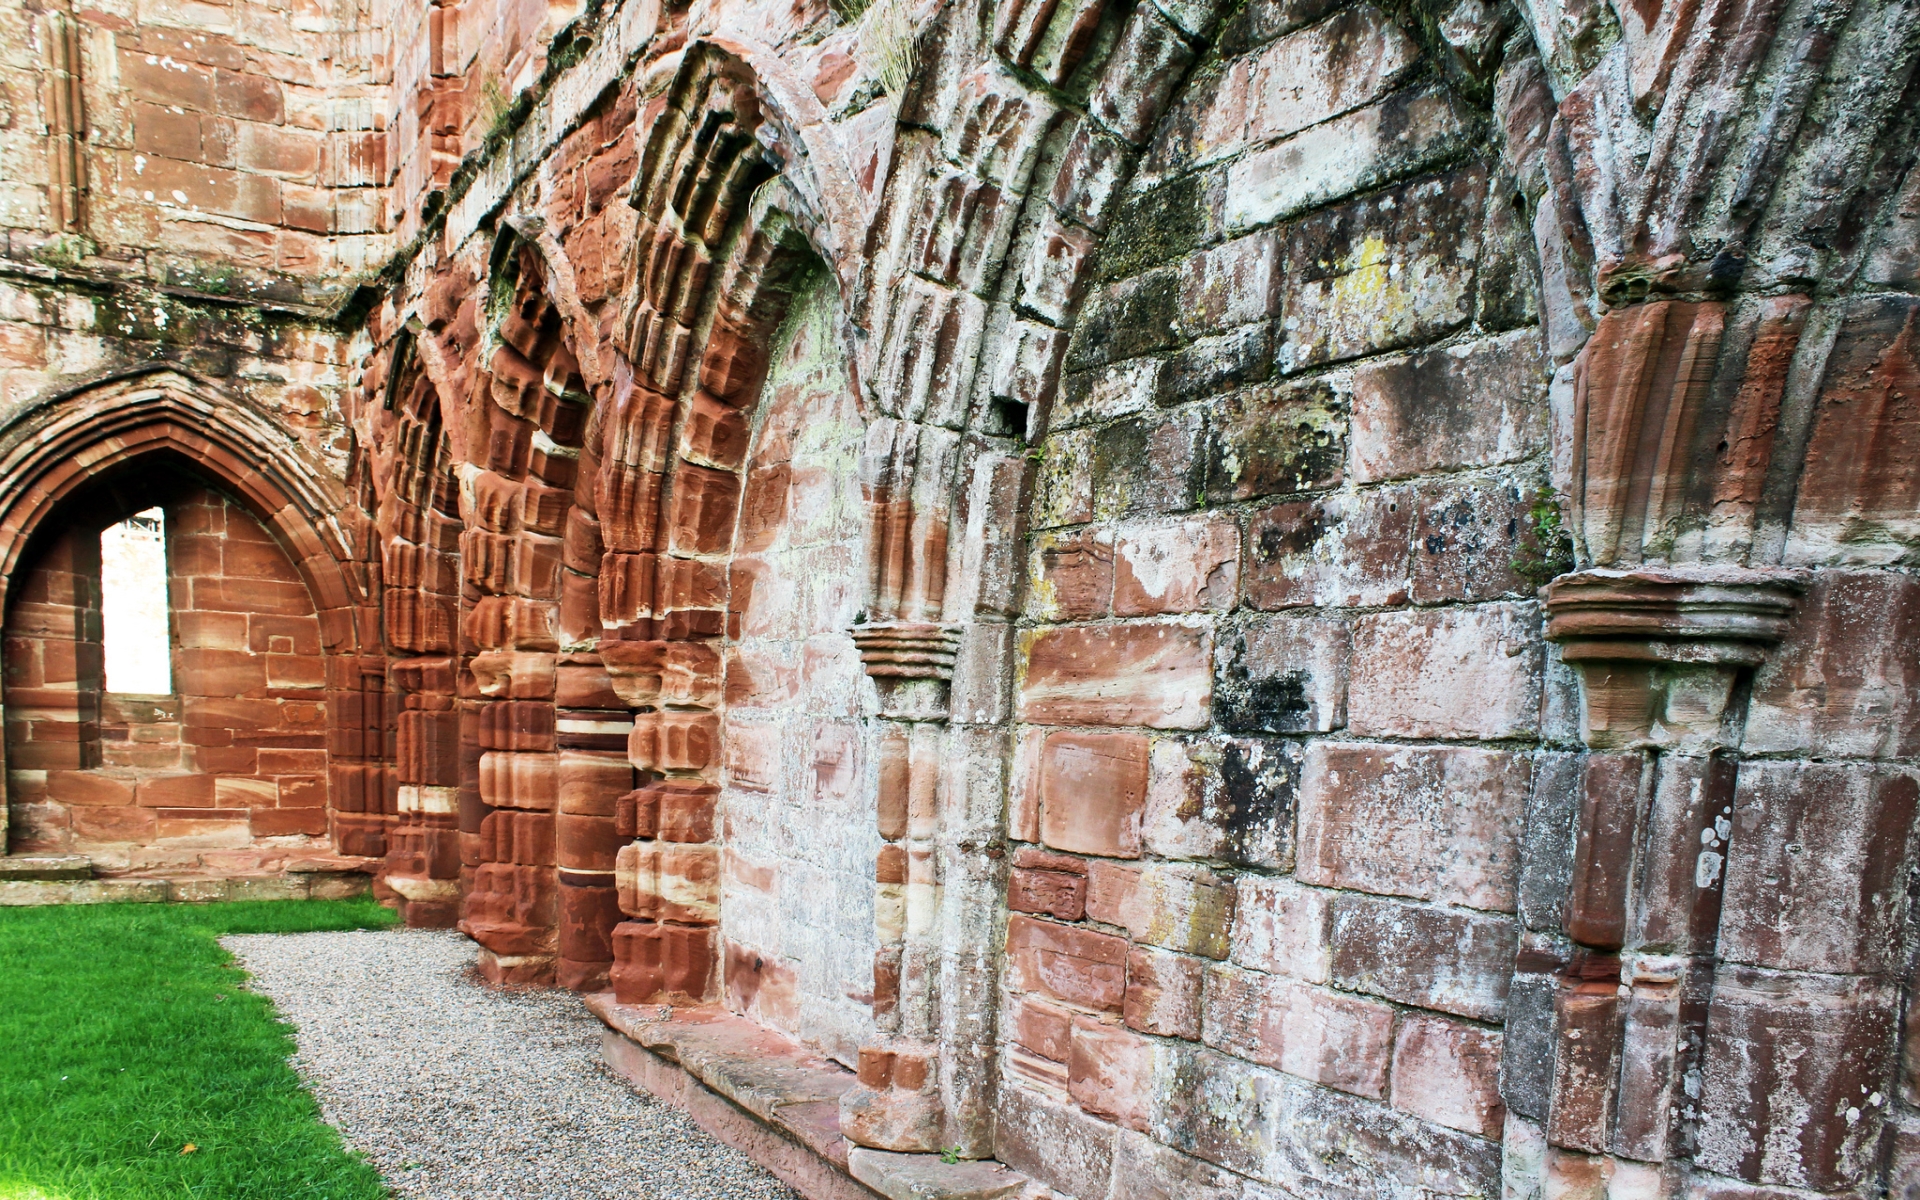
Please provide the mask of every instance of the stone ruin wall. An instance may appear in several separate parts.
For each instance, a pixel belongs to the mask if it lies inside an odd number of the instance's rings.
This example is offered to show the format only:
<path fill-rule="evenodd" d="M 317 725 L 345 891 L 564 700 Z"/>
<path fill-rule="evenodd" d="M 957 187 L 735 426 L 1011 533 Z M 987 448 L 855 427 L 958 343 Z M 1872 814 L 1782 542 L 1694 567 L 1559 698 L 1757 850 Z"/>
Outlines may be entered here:
<path fill-rule="evenodd" d="M 7 757 L 13 848 L 83 848 L 111 869 L 272 863 L 292 845 L 379 860 L 379 888 L 413 923 L 468 931 L 490 979 L 739 1015 L 766 1036 L 847 1068 L 820 1145 L 995 1158 L 1062 1198 L 1487 1197 L 1736 1200 L 1920 1195 L 1920 1065 L 1910 1045 L 1914 772 L 1920 390 L 1920 13 L 1903 0 L 1385 5 L 1308 0 L 828 5 L 220 5 L 10 8 L 1 19 L 0 562 L 7 574 Z M 166 763 L 34 759 L 34 716 L 113 706 L 32 622 L 83 607 L 85 505 L 167 461 L 302 582 L 317 633 L 294 654 L 312 729 L 259 731 L 246 764 L 185 736 Z M 280 706 L 273 653 L 247 643 L 220 698 Z M 188 566 L 175 542 L 177 657 L 191 654 Z"/>

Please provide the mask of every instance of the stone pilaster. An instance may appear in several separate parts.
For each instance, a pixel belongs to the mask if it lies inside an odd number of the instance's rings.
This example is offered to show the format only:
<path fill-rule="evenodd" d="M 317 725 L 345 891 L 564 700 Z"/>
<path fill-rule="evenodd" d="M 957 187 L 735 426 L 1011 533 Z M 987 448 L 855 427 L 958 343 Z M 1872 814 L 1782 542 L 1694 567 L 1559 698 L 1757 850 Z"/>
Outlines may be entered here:
<path fill-rule="evenodd" d="M 1560 577 L 1546 588 L 1547 634 L 1582 681 L 1584 756 L 1560 941 L 1525 947 L 1514 990 L 1548 991 L 1533 1008 L 1551 1048 L 1542 1068 L 1544 1154 L 1511 1156 L 1509 1176 L 1517 1194 L 1616 1194 L 1653 1197 L 1680 1195 L 1693 1146 L 1701 1061 L 1751 671 L 1782 637 L 1806 578 L 1799 571 L 1698 568 L 1593 569 Z"/>

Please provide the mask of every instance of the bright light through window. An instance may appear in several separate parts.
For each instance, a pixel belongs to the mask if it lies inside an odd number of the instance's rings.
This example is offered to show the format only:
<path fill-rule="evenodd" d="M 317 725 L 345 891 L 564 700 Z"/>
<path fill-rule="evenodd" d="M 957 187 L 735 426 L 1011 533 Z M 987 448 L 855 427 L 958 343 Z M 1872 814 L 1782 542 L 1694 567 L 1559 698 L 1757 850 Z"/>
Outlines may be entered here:
<path fill-rule="evenodd" d="M 172 693 L 167 574 L 163 509 L 155 507 L 136 514 L 101 532 L 101 568 L 106 690 L 114 693 L 167 694 Z"/>

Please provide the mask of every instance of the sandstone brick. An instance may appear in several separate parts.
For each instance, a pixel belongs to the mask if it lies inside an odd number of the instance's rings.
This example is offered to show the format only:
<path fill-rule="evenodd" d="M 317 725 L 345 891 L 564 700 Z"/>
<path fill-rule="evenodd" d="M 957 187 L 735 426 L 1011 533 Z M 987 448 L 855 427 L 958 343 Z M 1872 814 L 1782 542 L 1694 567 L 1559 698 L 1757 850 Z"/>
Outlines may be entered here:
<path fill-rule="evenodd" d="M 1180 298 L 1175 327 L 1187 337 L 1201 336 L 1279 315 L 1281 246 L 1277 232 L 1267 231 L 1231 241 L 1191 257 L 1182 265 L 1180 275 Z"/>
<path fill-rule="evenodd" d="M 1136 865 L 1097 861 L 1090 863 L 1087 915 L 1093 920 L 1126 928 L 1133 940 L 1215 959 L 1226 958 L 1233 916 L 1234 894 L 1233 887 L 1205 868 L 1172 864 Z"/>
<path fill-rule="evenodd" d="M 1286 340 L 1276 353 L 1281 374 L 1426 341 L 1465 324 L 1470 319 L 1479 235 L 1477 215 L 1486 180 L 1480 168 L 1469 169 L 1401 186 L 1374 198 L 1308 216 L 1294 228 L 1289 247 Z"/>
<path fill-rule="evenodd" d="M 1346 395 L 1330 379 L 1246 389 L 1214 401 L 1208 419 L 1208 441 L 1204 450 L 1204 486 L 1208 500 L 1217 503 L 1333 488 L 1346 478 L 1346 446 L 1348 431 Z"/>
<path fill-rule="evenodd" d="M 1410 552 L 1414 513 L 1409 492 L 1389 490 L 1282 503 L 1253 514 L 1248 527 L 1247 556 L 1243 569 L 1245 596 L 1251 607 L 1269 610 L 1309 606 L 1366 607 L 1404 604 L 1408 597 Z"/>
<path fill-rule="evenodd" d="M 1040 761 L 1041 837 L 1050 846 L 1071 852 L 1122 857 L 1140 856 L 1140 823 L 1145 799 L 1148 765 L 1148 741 L 1141 735 L 1053 733 L 1045 741 Z"/>
<path fill-rule="evenodd" d="M 1044 724 L 1144 725 L 1156 728 L 1199 728 L 1206 724 L 1210 708 L 1211 636 L 1207 630 L 1185 625 L 1141 624 L 1085 628 L 1064 628 L 1021 634 L 1027 664 L 1018 695 L 1018 718 L 1023 721 Z"/>
<path fill-rule="evenodd" d="M 1294 817 L 1303 749 L 1298 743 L 1269 737 L 1187 741 L 1168 738 L 1153 742 L 1142 832 L 1143 846 L 1151 853 L 1169 858 L 1212 859 L 1279 870 L 1291 869 L 1294 858 Z"/>
<path fill-rule="evenodd" d="M 1367 482 L 1518 461 L 1535 456 L 1547 443 L 1546 376 L 1537 333 L 1519 332 L 1362 366 L 1355 371 L 1353 389 L 1353 460 L 1356 479 Z"/>
<path fill-rule="evenodd" d="M 1392 1066 L 1392 1097 L 1394 1106 L 1441 1125 L 1488 1138 L 1499 1138 L 1505 1117 L 1498 1090 L 1501 1049 L 1501 1033 L 1440 1018 L 1414 1014 L 1404 1017 L 1394 1043 Z"/>
<path fill-rule="evenodd" d="M 1756 672 L 1745 742 L 1755 752 L 1823 753 L 1856 757 L 1908 756 L 1920 745 L 1920 714 L 1912 710 L 1914 663 L 1920 663 L 1920 584 L 1904 576 L 1875 572 L 1822 572 L 1815 576 L 1784 641 Z"/>
<path fill-rule="evenodd" d="M 1102 518 L 1185 512 L 1193 507 L 1204 469 L 1204 427 L 1200 412 L 1188 410 L 1157 418 L 1139 418 L 1114 422 L 1093 431 L 1089 457 L 1093 513 Z"/>
<path fill-rule="evenodd" d="M 1209 1046 L 1326 1086 L 1375 1098 L 1386 1096 L 1394 1017 L 1392 1007 L 1282 978 L 1266 976 L 1227 964 L 1209 968 L 1204 1003 L 1204 1040 Z"/>
<path fill-rule="evenodd" d="M 1353 626 L 1353 653 L 1348 703 L 1349 728 L 1352 732 L 1385 736 L 1494 739 L 1530 736 L 1538 728 L 1542 655 L 1538 607 L 1530 603 L 1500 603 L 1462 609 L 1386 614 L 1357 618 Z"/>
<path fill-rule="evenodd" d="M 1343 11 L 1331 19 L 1279 39 L 1252 57 L 1247 137 L 1255 143 L 1292 134 L 1374 100 L 1419 59 L 1419 48 L 1381 12 L 1369 5 Z"/>
<path fill-rule="evenodd" d="M 1440 92 L 1413 89 L 1316 126 L 1237 161 L 1228 171 L 1223 218 L 1230 231 L 1250 229 L 1410 174 L 1449 155 L 1461 142 L 1467 126 Z"/>
<path fill-rule="evenodd" d="M 1100 1196 L 1112 1175 L 1115 1126 L 1083 1113 L 1064 1097 L 1054 1098 L 1027 1087 L 1015 1085 L 1001 1088 L 996 1123 L 994 1147 L 997 1159 L 1009 1166 L 1078 1196 Z"/>
<path fill-rule="evenodd" d="M 1421 1189 L 1452 1195 L 1494 1195 L 1500 1188 L 1500 1147 L 1495 1143 L 1428 1124 L 1373 1100 L 1324 1087 L 1204 1048 L 1181 1048 L 1170 1065 L 1151 1132 L 1172 1148 L 1274 1185 L 1293 1195 L 1337 1195 L 1418 1194 Z"/>
<path fill-rule="evenodd" d="M 1194 1040 L 1200 1037 L 1201 1021 L 1200 999 L 1205 964 L 1203 959 L 1138 946 L 1128 953 L 1124 1016 L 1126 1026 L 1145 1033 Z"/>
<path fill-rule="evenodd" d="M 1072 1022 L 1069 1068 L 1069 1093 L 1087 1114 L 1113 1121 L 1125 1128 L 1145 1131 L 1150 1116 L 1156 1055 L 1154 1042 L 1123 1027 L 1080 1016 Z"/>
<path fill-rule="evenodd" d="M 1063 921 L 1078 921 L 1085 913 L 1086 875 L 1056 871 L 1015 868 L 1010 874 L 1007 903 L 1010 910 L 1047 915 Z"/>
<path fill-rule="evenodd" d="M 1788 969 L 1883 974 L 1897 969 L 1898 923 L 1905 908 L 1903 887 L 1913 856 L 1913 827 L 1920 786 L 1907 771 L 1865 769 L 1856 765 L 1804 763 L 1744 763 L 1740 768 L 1737 793 L 1727 814 L 1730 833 L 1719 942 L 1720 955 L 1737 962 Z"/>
<path fill-rule="evenodd" d="M 1333 894 L 1302 886 L 1289 879 L 1247 875 L 1237 879 L 1236 916 L 1231 942 L 1231 958 L 1235 964 L 1271 974 L 1287 976 L 1314 983 L 1325 983 L 1330 975 Z"/>
<path fill-rule="evenodd" d="M 1230 521 L 1192 522 L 1169 526 L 1137 528 L 1122 533 L 1118 538 L 1114 562 L 1114 613 L 1119 616 L 1145 616 L 1231 608 L 1238 590 L 1239 529 Z"/>
<path fill-rule="evenodd" d="M 1114 565 L 1114 545 L 1111 533 L 1099 530 L 1082 530 L 1067 534 L 1041 534 L 1035 538 L 1027 614 L 1036 620 L 1051 621 L 1083 619 L 1106 616 L 1111 611 Z"/>
<path fill-rule="evenodd" d="M 1432 900 L 1486 910 L 1513 912 L 1518 865 L 1517 844 L 1531 779 L 1531 762 L 1523 756 L 1475 748 L 1429 749 L 1318 742 L 1309 749 L 1301 794 L 1298 876 L 1305 883 Z"/>
<path fill-rule="evenodd" d="M 1010 1035 L 1016 1044 L 1043 1058 L 1055 1062 L 1064 1063 L 1069 1059 L 1073 1012 L 1032 996 L 1021 996 L 1014 1002 L 1009 1015 Z"/>
<path fill-rule="evenodd" d="M 1348 622 L 1336 618 L 1254 618 L 1223 628 L 1217 636 L 1215 703 L 1221 727 L 1234 732 L 1326 732 L 1345 726 L 1351 637 Z"/>
<path fill-rule="evenodd" d="M 1831 1191 L 1855 1185 L 1869 1169 L 1885 1117 L 1896 1015 L 1895 996 L 1887 985 L 1871 980 L 1724 967 L 1717 975 L 1708 1018 L 1698 1161 L 1709 1169 L 1757 1182 Z"/>
<path fill-rule="evenodd" d="M 1007 929 L 1007 956 L 1010 984 L 1018 990 L 1040 992 L 1055 999 L 1093 1010 L 1122 1011 L 1125 989 L 1125 963 L 1128 946 L 1126 939 L 1018 915 L 1009 918 Z"/>
<path fill-rule="evenodd" d="M 1341 896 L 1334 901 L 1331 977 L 1336 986 L 1479 1020 L 1499 1021 L 1504 1009 L 1516 938 L 1513 922 L 1507 918 L 1438 909 L 1361 896 Z"/>
<path fill-rule="evenodd" d="M 1417 513 L 1412 569 L 1411 599 L 1417 604 L 1530 597 L 1543 574 L 1554 573 L 1566 562 L 1549 557 L 1555 551 L 1540 544 L 1537 510 L 1546 502 L 1539 491 L 1524 483 L 1451 480 L 1431 482 L 1417 489 L 1413 498 Z"/>

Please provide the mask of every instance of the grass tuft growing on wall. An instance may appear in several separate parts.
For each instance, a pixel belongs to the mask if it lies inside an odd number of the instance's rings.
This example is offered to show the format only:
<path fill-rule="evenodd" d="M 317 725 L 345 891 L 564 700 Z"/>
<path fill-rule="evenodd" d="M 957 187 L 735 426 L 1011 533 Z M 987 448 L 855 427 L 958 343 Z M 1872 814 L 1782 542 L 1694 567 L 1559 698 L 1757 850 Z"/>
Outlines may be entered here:
<path fill-rule="evenodd" d="M 368 899 L 184 905 L 109 905 L 0 909 L 0 1200 L 144 1200 L 149 1197 L 257 1197 L 263 1200 L 369 1200 L 389 1194 L 374 1169 L 345 1148 L 287 1062 L 294 1037 L 266 1000 L 242 988 L 244 977 L 215 939 L 229 933 L 284 933 L 387 927 L 394 916 Z"/>

